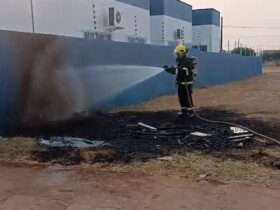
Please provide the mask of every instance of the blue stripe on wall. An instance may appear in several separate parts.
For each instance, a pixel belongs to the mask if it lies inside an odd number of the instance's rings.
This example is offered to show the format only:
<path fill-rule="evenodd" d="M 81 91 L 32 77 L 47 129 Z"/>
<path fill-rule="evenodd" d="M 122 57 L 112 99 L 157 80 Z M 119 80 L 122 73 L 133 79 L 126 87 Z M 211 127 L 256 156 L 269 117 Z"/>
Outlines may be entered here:
<path fill-rule="evenodd" d="M 116 0 L 133 6 L 134 6 L 149 10 L 150 8 L 150 0 Z"/>
<path fill-rule="evenodd" d="M 0 75 L 1 73 L 0 80 L 0 129 L 4 130 L 5 124 L 6 124 L 7 106 L 8 91 L 7 87 L 8 81 L 6 77 L 7 73 L 6 69 L 6 62 L 1 61 L 4 60 L 5 60 L 7 55 L 5 49 L 8 48 L 3 45 L 4 43 L 1 42 L 0 45 L 0 58 L 1 62 L 0 67 Z"/>
<path fill-rule="evenodd" d="M 197 87 L 206 87 L 214 85 L 225 84 L 229 82 L 241 80 L 249 78 L 258 75 L 262 75 L 262 59 L 259 57 L 251 57 L 235 55 L 224 54 L 216 53 L 205 53 L 194 50 L 192 50 L 191 55 L 198 58 L 198 67 Z"/>
<path fill-rule="evenodd" d="M 192 6 L 183 2 L 179 0 L 151 0 L 150 5 L 150 11 L 152 16 L 159 15 L 164 15 L 187 21 L 190 22 L 192 22 Z"/>
<path fill-rule="evenodd" d="M 213 25 L 220 26 L 220 12 L 214 9 L 196 9 L 198 10 L 193 10 L 192 14 L 193 18 L 192 16 L 193 25 Z"/>
<path fill-rule="evenodd" d="M 13 106 L 15 103 L 16 95 L 18 88 L 19 67 L 18 62 L 21 56 L 20 52 L 21 50 L 18 45 L 22 40 L 18 40 L 10 39 L 10 33 L 3 33 L 0 40 L 0 133 L 5 130 L 8 126 L 10 113 L 14 111 Z"/>

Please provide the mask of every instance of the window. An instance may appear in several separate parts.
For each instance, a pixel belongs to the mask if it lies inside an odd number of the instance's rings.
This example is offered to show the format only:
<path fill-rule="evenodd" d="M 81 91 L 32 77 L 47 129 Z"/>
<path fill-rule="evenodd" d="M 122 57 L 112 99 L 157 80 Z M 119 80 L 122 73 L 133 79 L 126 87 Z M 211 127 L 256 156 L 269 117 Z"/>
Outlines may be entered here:
<path fill-rule="evenodd" d="M 201 45 L 200 47 L 200 51 L 207 52 L 208 49 L 206 48 L 208 48 L 207 45 Z"/>
<path fill-rule="evenodd" d="M 144 38 L 138 37 L 128 36 L 128 41 L 132 43 L 146 43 L 146 39 Z"/>
<path fill-rule="evenodd" d="M 97 39 L 102 40 L 110 40 L 112 39 L 111 34 L 98 32 L 87 31 L 85 32 L 84 33 L 84 38 L 88 40 L 93 40 Z"/>

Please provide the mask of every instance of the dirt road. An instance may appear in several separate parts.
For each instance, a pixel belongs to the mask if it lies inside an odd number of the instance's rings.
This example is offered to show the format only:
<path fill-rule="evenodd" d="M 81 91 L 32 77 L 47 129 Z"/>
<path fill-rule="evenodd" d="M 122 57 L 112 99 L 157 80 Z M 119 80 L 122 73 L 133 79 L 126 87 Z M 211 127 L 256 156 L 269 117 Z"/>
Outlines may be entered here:
<path fill-rule="evenodd" d="M 207 182 L 193 183 L 186 180 L 166 177 L 154 176 L 150 176 L 139 174 L 121 174 L 99 173 L 94 174 L 82 173 L 75 169 L 71 169 L 55 167 L 45 169 L 33 168 L 15 168 L 1 167 L 0 183 L 1 187 L 0 192 L 0 209 L 3 210 L 99 210 L 130 210 L 134 209 L 171 210 L 189 209 L 190 210 L 215 210 L 219 209 L 230 210 L 247 210 L 251 209 L 258 210 L 278 210 L 280 202 L 280 188 L 271 189 L 258 187 L 249 186 L 242 184 L 227 184 L 219 183 L 213 184 Z"/>
<path fill-rule="evenodd" d="M 171 176 L 149 175 L 137 172 L 119 173 L 113 173 L 93 171 L 85 171 L 80 168 L 70 168 L 61 166 L 43 167 L 18 167 L 5 164 L 0 165 L 0 210 L 116 210 L 148 209 L 153 210 L 178 210 L 182 209 L 195 210 L 278 210 L 280 205 L 280 185 L 277 180 L 271 187 L 249 185 L 243 182 L 230 182 L 224 183 L 220 181 L 191 181 L 183 177 Z M 207 107 L 224 110 L 231 110 L 242 113 L 251 118 L 256 117 L 263 120 L 276 123 L 280 122 L 280 82 L 280 70 L 274 69 L 260 77 L 223 86 L 219 86 L 196 91 L 195 99 L 198 106 Z M 178 109 L 176 96 L 169 96 L 157 99 L 137 108 L 143 110 L 155 110 Z"/>

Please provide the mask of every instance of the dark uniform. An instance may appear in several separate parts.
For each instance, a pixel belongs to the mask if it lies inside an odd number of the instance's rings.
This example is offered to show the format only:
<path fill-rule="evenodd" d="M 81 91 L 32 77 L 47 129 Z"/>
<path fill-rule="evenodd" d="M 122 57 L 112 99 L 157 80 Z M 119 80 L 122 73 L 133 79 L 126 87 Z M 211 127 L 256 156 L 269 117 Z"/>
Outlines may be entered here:
<path fill-rule="evenodd" d="M 194 107 L 192 95 L 193 91 L 193 82 L 195 74 L 194 73 L 195 65 L 194 58 L 186 57 L 188 56 L 184 56 L 180 58 L 177 58 L 176 63 L 177 61 L 177 68 L 173 67 L 167 67 L 165 66 L 166 71 L 172 74 L 176 74 L 176 79 L 178 87 L 178 96 L 182 111 L 182 114 L 186 114 L 190 112 L 191 112 L 193 105 Z"/>

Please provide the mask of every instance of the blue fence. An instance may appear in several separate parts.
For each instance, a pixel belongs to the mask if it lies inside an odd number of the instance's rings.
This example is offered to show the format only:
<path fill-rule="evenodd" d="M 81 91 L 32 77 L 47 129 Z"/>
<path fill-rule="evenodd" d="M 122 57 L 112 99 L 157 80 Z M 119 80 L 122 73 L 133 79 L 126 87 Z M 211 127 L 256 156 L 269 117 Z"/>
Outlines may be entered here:
<path fill-rule="evenodd" d="M 9 125 L 9 119 L 21 121 L 34 109 L 37 115 L 39 111 L 45 112 L 58 112 L 66 109 L 70 101 L 76 104 L 73 95 L 83 100 L 82 109 L 107 110 L 122 106 L 143 102 L 158 96 L 174 93 L 176 88 L 174 78 L 175 77 L 152 67 L 161 67 L 165 65 L 175 65 L 175 59 L 173 55 L 173 48 L 169 47 L 106 41 L 88 41 L 81 39 L 41 35 L 28 34 L 15 32 L 0 31 L 0 94 L 1 98 L 0 105 L 0 132 Z M 204 53 L 193 51 L 192 55 L 198 58 L 198 72 L 197 85 L 204 87 L 248 78 L 262 73 L 262 66 L 261 59 L 257 57 L 243 57 L 235 55 Z M 61 74 L 65 75 L 58 86 L 64 89 L 58 91 L 51 86 L 53 83 L 51 75 L 56 75 L 61 79 Z M 62 100 L 65 91 L 72 96 L 71 100 Z M 60 100 L 61 105 L 54 111 L 53 103 Z M 103 66 L 109 67 L 108 71 L 100 71 Z M 53 94 L 57 98 L 50 98 Z M 150 69 L 156 73 L 149 72 Z"/>
<path fill-rule="evenodd" d="M 206 53 L 194 51 L 190 54 L 198 58 L 198 72 L 197 85 L 199 86 L 206 87 L 214 85 L 223 84 L 233 81 L 243 80 L 254 76 L 262 74 L 262 61 L 260 57 L 249 57 L 231 54 Z"/>

